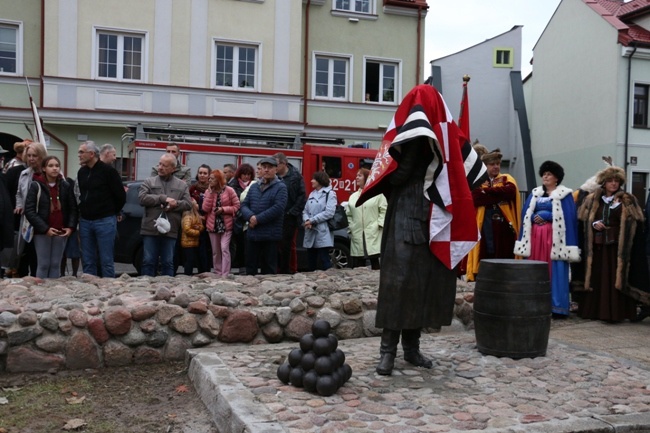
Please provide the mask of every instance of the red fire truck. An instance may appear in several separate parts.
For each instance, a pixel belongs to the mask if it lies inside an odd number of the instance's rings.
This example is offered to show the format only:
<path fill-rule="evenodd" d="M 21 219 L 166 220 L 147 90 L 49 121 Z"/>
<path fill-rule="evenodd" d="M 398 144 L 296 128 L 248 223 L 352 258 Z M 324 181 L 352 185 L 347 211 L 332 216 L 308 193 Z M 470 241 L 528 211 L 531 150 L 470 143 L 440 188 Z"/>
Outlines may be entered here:
<path fill-rule="evenodd" d="M 283 151 L 290 163 L 300 171 L 304 177 L 307 196 L 311 191 L 310 181 L 314 172 L 324 170 L 330 175 L 332 188 L 336 191 L 339 202 L 345 202 L 353 192 L 357 190 L 355 179 L 358 169 L 366 164 L 372 164 L 377 151 L 367 148 L 367 144 L 347 148 L 342 139 L 265 134 L 249 134 L 238 132 L 182 129 L 167 127 L 146 126 L 140 124 L 128 127 L 130 132 L 123 136 L 123 143 L 128 142 L 129 162 L 127 180 L 143 179 L 151 176 L 152 167 L 156 166 L 167 145 L 173 143 L 179 145 L 182 163 L 190 167 L 193 177 L 201 164 L 207 164 L 214 169 L 222 169 L 224 164 L 231 163 L 237 166 L 243 163 L 249 163 L 254 167 L 261 158 Z"/>

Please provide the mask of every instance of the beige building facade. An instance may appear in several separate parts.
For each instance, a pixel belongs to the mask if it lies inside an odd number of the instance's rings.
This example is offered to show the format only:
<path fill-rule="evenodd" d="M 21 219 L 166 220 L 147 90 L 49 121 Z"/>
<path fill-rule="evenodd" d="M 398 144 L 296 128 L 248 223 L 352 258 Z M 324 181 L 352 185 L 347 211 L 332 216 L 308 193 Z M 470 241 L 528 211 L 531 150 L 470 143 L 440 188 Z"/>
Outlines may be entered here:
<path fill-rule="evenodd" d="M 109 2 L 94 0 L 0 0 L 0 145 L 10 151 L 14 141 L 30 136 L 25 126 L 33 127 L 26 82 L 38 107 L 47 138 L 48 151 L 62 158 L 67 175 L 74 177 L 78 168 L 76 150 L 83 140 L 114 144 L 123 163 L 129 158 L 126 125 L 138 124 L 214 130 L 216 134 L 247 134 L 344 140 L 346 145 L 364 142 L 376 148 L 400 100 L 413 86 L 422 82 L 424 22 L 428 6 L 424 0 L 290 0 L 116 0 Z"/>

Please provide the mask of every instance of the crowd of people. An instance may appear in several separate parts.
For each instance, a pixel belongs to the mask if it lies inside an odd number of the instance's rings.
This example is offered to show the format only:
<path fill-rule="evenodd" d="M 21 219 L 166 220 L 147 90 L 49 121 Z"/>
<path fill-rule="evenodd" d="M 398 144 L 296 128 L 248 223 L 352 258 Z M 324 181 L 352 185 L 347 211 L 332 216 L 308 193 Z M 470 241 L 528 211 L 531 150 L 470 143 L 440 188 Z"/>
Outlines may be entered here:
<path fill-rule="evenodd" d="M 334 235 L 326 221 L 332 217 L 338 200 L 326 172 L 314 173 L 312 194 L 307 199 L 302 175 L 281 152 L 259 160 L 256 171 L 250 164 L 226 164 L 219 170 L 204 164 L 199 166 L 193 182 L 190 168 L 181 163 L 179 145 L 169 144 L 148 178 L 143 180 L 138 193 L 138 201 L 144 209 L 140 230 L 143 247 L 141 275 L 174 275 L 176 268 L 174 260 L 177 249 L 182 250 L 183 272 L 188 275 L 212 271 L 222 277 L 231 273 L 233 262 L 240 264 L 239 273 L 254 274 L 295 273 L 298 269 L 296 241 L 299 227 L 305 227 L 304 246 L 308 254 L 308 270 L 327 269 L 332 266 L 328 251 L 333 247 Z M 44 144 L 26 140 L 15 144 L 16 157 L 7 163 L 0 178 L 0 204 L 2 211 L 1 261 L 3 276 L 12 277 L 31 275 L 41 278 L 57 278 L 66 274 L 68 258 L 72 261 L 72 274 L 76 277 L 81 263 L 83 273 L 111 278 L 115 276 L 114 249 L 102 247 L 114 243 L 126 196 L 122 180 L 113 165 L 116 159 L 116 148 L 109 143 L 99 147 L 92 141 L 81 143 L 78 152 L 80 168 L 76 176 L 64 177 L 58 157 L 48 155 Z M 379 267 L 379 244 L 384 210 L 374 210 L 378 205 L 368 204 L 357 210 L 352 203 L 347 214 L 353 230 L 353 254 L 356 266 L 365 266 L 365 259 L 369 259 L 374 269 Z M 360 171 L 357 181 L 367 178 L 368 170 Z"/>
<path fill-rule="evenodd" d="M 624 170 L 609 163 L 576 191 L 563 185 L 564 169 L 558 162 L 546 161 L 539 166 L 540 185 L 532 189 L 523 204 L 515 178 L 501 171 L 502 154 L 499 149 L 491 151 L 479 143 L 472 146 L 487 168 L 487 180 L 471 191 L 480 239 L 455 273 L 475 282 L 482 258 L 541 260 L 548 263 L 553 317 L 562 318 L 575 310 L 580 317 L 614 322 L 645 319 L 650 311 L 644 304 L 639 311 L 639 301 L 647 298 L 649 276 L 645 250 L 647 230 L 646 215 L 634 196 L 624 191 L 626 179 Z M 250 164 L 227 164 L 216 170 L 203 163 L 192 182 L 191 169 L 181 163 L 179 146 L 171 143 L 140 188 L 138 198 L 144 209 L 140 232 L 143 240 L 142 275 L 175 275 L 174 256 L 178 244 L 182 251 L 184 274 L 211 272 L 224 276 L 232 272 L 233 262 L 241 265 L 238 272 L 250 275 L 298 272 L 296 242 L 299 226 L 303 227 L 309 270 L 328 269 L 332 264 L 329 253 L 334 244 L 334 235 L 327 223 L 334 215 L 338 200 L 326 171 L 313 172 L 310 195 L 306 195 L 303 176 L 282 153 L 260 159 L 255 170 Z M 74 178 L 63 176 L 60 159 L 48 154 L 43 144 L 27 140 L 14 144 L 16 156 L 4 166 L 0 181 L 2 269 L 7 277 L 33 275 L 42 278 L 56 278 L 65 274 L 68 259 L 72 260 L 72 274 L 76 276 L 81 261 L 84 274 L 115 277 L 113 249 L 100 246 L 113 244 L 126 197 L 120 176 L 112 165 L 116 158 L 115 148 L 108 143 L 100 148 L 91 141 L 80 144 L 78 152 L 80 169 Z M 398 248 L 384 239 L 384 221 L 391 207 L 383 194 L 359 201 L 371 171 L 361 167 L 356 174 L 356 190 L 345 205 L 350 239 L 350 265 L 381 269 L 381 257 L 387 248 Z M 421 164 L 406 157 L 392 179 L 412 174 Z M 427 210 L 395 205 L 392 212 L 407 212 L 412 216 Z M 390 322 L 390 315 L 380 320 Z"/>

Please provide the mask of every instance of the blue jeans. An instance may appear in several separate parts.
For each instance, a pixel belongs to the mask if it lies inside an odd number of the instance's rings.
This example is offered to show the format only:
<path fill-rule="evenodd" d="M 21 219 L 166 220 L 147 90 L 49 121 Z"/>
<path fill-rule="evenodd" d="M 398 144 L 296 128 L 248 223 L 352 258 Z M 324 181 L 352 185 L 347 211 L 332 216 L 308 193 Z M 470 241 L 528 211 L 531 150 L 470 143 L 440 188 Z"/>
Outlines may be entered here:
<path fill-rule="evenodd" d="M 174 258 L 176 238 L 161 236 L 143 235 L 143 261 L 141 271 L 141 275 L 152 276 L 156 276 L 159 260 L 161 267 L 161 275 L 174 276 Z"/>
<path fill-rule="evenodd" d="M 319 259 L 321 263 L 321 270 L 326 270 L 332 267 L 331 259 L 329 253 L 331 247 L 327 247 L 323 248 L 307 248 L 308 260 L 308 271 L 315 271 L 317 268 Z"/>
<path fill-rule="evenodd" d="M 105 278 L 115 278 L 114 261 L 114 245 L 117 232 L 117 221 L 115 215 L 95 220 L 89 220 L 81 218 L 79 222 L 79 233 L 81 245 L 83 272 L 87 274 L 98 275 L 98 266 L 101 266 L 101 276 Z"/>

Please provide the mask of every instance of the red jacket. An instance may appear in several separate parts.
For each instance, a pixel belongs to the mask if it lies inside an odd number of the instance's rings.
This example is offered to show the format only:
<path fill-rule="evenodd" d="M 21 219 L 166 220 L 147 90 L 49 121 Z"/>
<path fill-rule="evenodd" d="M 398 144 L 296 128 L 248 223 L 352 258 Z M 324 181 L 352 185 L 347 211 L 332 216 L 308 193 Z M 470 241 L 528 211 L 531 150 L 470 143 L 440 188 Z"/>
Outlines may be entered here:
<path fill-rule="evenodd" d="M 221 206 L 224 210 L 223 214 L 222 214 L 227 231 L 233 231 L 234 216 L 240 207 L 240 202 L 233 188 L 225 186 L 221 193 Z M 205 193 L 202 208 L 206 216 L 206 228 L 208 232 L 213 232 L 215 223 L 215 212 L 218 194 L 213 193 L 209 187 Z"/>

